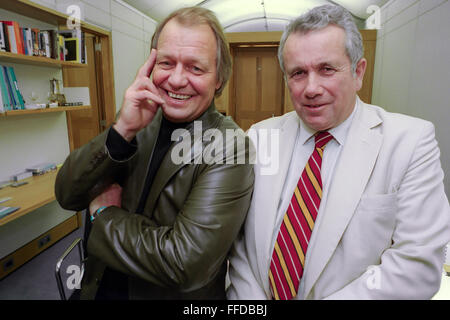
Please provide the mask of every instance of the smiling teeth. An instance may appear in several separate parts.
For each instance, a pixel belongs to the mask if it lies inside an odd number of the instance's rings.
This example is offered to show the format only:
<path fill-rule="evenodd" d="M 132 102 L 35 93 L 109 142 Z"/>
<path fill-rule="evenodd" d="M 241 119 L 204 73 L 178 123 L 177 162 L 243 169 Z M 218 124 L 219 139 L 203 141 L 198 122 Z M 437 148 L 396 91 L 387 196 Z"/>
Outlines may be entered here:
<path fill-rule="evenodd" d="M 192 96 L 186 95 L 175 94 L 171 92 L 168 92 L 168 95 L 172 98 L 180 99 L 185 100 L 190 98 Z"/>

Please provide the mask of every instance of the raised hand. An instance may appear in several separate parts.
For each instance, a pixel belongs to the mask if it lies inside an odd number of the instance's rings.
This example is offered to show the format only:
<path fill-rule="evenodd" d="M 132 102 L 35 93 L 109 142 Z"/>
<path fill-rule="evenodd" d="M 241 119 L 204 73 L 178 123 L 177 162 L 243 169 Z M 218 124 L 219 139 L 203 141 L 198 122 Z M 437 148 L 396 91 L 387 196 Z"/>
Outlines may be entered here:
<path fill-rule="evenodd" d="M 114 127 L 127 141 L 131 141 L 137 133 L 140 130 L 149 124 L 153 119 L 159 106 L 165 102 L 158 94 L 158 90 L 153 83 L 150 78 L 152 72 L 156 61 L 156 49 L 152 49 L 151 53 L 148 59 L 138 72 L 135 80 L 131 86 L 126 90 L 122 106 L 119 117 Z"/>

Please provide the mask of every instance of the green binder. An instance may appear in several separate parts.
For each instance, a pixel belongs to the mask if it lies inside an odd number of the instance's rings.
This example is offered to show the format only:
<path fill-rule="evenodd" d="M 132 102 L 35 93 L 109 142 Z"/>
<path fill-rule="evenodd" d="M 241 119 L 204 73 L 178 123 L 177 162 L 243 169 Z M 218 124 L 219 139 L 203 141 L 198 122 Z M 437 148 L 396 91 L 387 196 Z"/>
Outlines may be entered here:
<path fill-rule="evenodd" d="M 14 91 L 17 105 L 20 106 L 20 109 L 24 110 L 25 108 L 23 97 L 18 86 L 18 84 L 15 73 L 13 67 L 8 67 L 8 70 L 10 78 L 12 82 L 13 91 Z"/>
<path fill-rule="evenodd" d="M 4 108 L 5 111 L 9 111 L 12 110 L 11 102 L 8 91 L 4 75 L 3 68 L 0 64 L 0 88 L 2 96 Z"/>

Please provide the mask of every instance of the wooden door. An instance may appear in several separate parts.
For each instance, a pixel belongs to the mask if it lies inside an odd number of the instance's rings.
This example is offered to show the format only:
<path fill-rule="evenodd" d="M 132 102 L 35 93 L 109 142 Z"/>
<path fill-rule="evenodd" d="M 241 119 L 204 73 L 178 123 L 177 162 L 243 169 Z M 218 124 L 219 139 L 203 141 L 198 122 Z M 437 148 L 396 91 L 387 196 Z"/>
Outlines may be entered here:
<path fill-rule="evenodd" d="M 95 36 L 85 33 L 85 39 L 87 60 L 88 64 L 88 68 L 71 68 L 67 67 L 63 68 L 63 77 L 64 87 L 89 87 L 91 109 L 87 110 L 73 111 L 67 112 L 67 119 L 70 149 L 71 151 L 80 147 L 89 141 L 100 133 L 100 118 L 101 112 L 99 108 L 95 60 Z"/>
<path fill-rule="evenodd" d="M 237 46 L 232 50 L 234 58 L 232 89 L 232 95 L 231 99 L 234 107 L 231 113 L 238 125 L 245 131 L 253 124 L 269 117 L 281 115 L 283 110 L 284 90 L 283 76 L 278 63 L 277 56 L 277 45 L 273 46 Z"/>
<path fill-rule="evenodd" d="M 372 92 L 374 71 L 375 57 L 376 44 L 377 30 L 360 30 L 363 39 L 364 53 L 364 57 L 367 61 L 367 65 L 365 73 L 363 80 L 362 88 L 358 91 L 358 95 L 363 102 L 370 104 L 372 99 Z"/>

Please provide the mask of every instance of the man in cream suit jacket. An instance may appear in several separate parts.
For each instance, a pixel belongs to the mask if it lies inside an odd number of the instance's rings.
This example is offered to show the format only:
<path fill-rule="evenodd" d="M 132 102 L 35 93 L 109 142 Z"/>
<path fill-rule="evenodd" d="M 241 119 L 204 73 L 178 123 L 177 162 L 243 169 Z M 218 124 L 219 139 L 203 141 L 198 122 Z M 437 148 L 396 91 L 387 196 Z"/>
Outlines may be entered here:
<path fill-rule="evenodd" d="M 317 216 L 308 243 L 302 272 L 296 271 L 300 275 L 298 288 L 289 283 L 290 288 L 281 290 L 292 291 L 293 299 L 430 299 L 439 289 L 446 242 L 450 241 L 450 209 L 444 190 L 439 148 L 434 133 L 434 127 L 430 122 L 407 116 L 388 112 L 379 107 L 363 103 L 355 94 L 361 87 L 366 64 L 363 54 L 361 37 L 349 13 L 340 7 L 328 5 L 314 9 L 295 20 L 287 28 L 280 42 L 279 57 L 295 110 L 282 116 L 263 121 L 251 127 L 249 134 L 258 150 L 278 150 L 276 159 L 271 159 L 277 172 L 264 171 L 268 163 L 255 164 L 255 184 L 252 202 L 243 232 L 234 245 L 230 258 L 230 286 L 227 293 L 228 299 L 290 299 L 281 292 L 274 293 L 274 280 L 269 278 L 277 236 L 294 190 L 305 165 L 314 148 L 314 133 L 328 131 L 334 137 L 324 149 L 321 173 L 323 184 L 323 192 Z M 275 144 L 268 146 L 267 134 L 278 134 Z M 274 277 L 284 277 L 289 270 L 277 273 Z"/>

